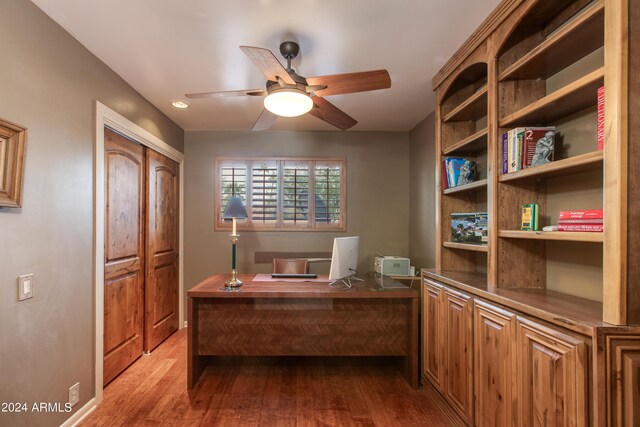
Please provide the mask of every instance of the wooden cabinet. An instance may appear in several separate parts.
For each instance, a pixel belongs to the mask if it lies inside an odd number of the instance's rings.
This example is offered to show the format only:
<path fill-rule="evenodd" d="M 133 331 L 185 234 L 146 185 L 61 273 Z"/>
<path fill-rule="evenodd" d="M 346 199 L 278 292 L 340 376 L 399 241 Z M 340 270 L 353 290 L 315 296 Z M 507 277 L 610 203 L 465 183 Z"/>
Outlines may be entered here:
<path fill-rule="evenodd" d="M 475 394 L 475 426 L 507 426 L 512 424 L 513 410 L 512 406 L 513 372 L 513 339 L 515 318 L 514 314 L 487 303 L 475 300 L 474 305 L 474 354 Z"/>
<path fill-rule="evenodd" d="M 517 320 L 516 363 L 515 374 L 516 372 L 518 411 L 518 425 L 523 427 L 544 426 L 587 426 L 587 395 L 588 385 L 586 345 L 584 341 L 518 316 Z"/>
<path fill-rule="evenodd" d="M 453 407 L 464 420 L 468 422 L 472 421 L 473 405 L 473 357 L 473 333 L 472 326 L 473 300 L 468 296 L 448 288 L 443 289 L 444 318 L 443 325 L 445 329 L 444 354 L 443 361 L 445 373 L 444 388 L 445 395 Z"/>
<path fill-rule="evenodd" d="M 423 292 L 423 329 L 424 333 L 423 348 L 423 366 L 424 374 L 433 385 L 442 392 L 443 388 L 444 372 L 442 364 L 443 356 L 443 336 L 444 328 L 442 322 L 442 286 L 434 283 L 425 281 Z"/>

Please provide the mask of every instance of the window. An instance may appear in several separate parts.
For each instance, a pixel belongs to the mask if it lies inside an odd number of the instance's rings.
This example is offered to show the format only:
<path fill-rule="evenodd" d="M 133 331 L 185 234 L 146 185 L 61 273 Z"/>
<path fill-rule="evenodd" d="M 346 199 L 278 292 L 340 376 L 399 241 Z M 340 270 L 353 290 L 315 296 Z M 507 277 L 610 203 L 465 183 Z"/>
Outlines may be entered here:
<path fill-rule="evenodd" d="M 230 196 L 240 196 L 245 204 L 249 218 L 238 223 L 238 228 L 247 230 L 346 231 L 346 225 L 346 172 L 344 159 L 305 158 L 216 158 L 215 163 L 216 174 L 215 223 L 215 230 L 226 230 L 231 228 L 230 222 L 222 220 L 222 214 Z"/>

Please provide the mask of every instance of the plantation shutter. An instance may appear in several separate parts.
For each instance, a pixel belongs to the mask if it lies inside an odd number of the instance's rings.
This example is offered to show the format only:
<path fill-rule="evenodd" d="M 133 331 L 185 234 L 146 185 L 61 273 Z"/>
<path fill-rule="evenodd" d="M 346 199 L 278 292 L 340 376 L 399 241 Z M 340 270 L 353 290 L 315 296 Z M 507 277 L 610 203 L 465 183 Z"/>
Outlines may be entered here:
<path fill-rule="evenodd" d="M 215 222 L 214 228 L 219 231 L 231 229 L 230 221 L 224 221 L 221 217 L 231 196 L 239 196 L 245 205 L 249 218 L 237 222 L 240 230 L 264 230 L 275 231 L 282 230 L 305 231 L 346 231 L 346 214 L 345 210 L 346 190 L 345 180 L 346 164 L 344 159 L 336 158 L 272 158 L 249 157 L 247 158 L 215 158 L 215 169 L 218 171 L 214 202 Z"/>
<path fill-rule="evenodd" d="M 253 223 L 274 224 L 277 220 L 278 212 L 278 167 L 275 161 L 262 162 L 258 161 L 254 161 L 252 169 L 252 196 L 251 219 Z"/>
<path fill-rule="evenodd" d="M 305 226 L 308 224 L 309 192 L 309 162 L 283 161 L 283 219 L 286 225 L 293 226 Z"/>
<path fill-rule="evenodd" d="M 316 162 L 314 174 L 315 188 L 315 219 L 316 223 L 324 223 L 329 224 L 341 222 L 342 207 L 341 182 L 342 178 L 341 167 L 341 163 L 337 162 Z"/>
<path fill-rule="evenodd" d="M 220 197 L 221 198 L 218 212 L 221 218 L 228 201 L 231 196 L 240 196 L 245 203 L 247 199 L 247 169 L 246 162 L 240 161 L 226 161 L 221 164 L 220 177 L 221 182 Z"/>

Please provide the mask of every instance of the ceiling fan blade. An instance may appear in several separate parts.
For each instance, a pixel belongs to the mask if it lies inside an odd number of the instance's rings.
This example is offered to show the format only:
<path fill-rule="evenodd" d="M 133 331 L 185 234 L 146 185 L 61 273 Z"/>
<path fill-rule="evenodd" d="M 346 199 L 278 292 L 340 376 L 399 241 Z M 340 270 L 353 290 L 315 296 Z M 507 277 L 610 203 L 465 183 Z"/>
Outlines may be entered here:
<path fill-rule="evenodd" d="M 191 99 L 205 98 L 218 97 L 223 97 L 242 96 L 246 95 L 255 96 L 266 96 L 267 92 L 263 90 L 257 89 L 251 89 L 247 90 L 227 91 L 208 92 L 202 93 L 195 93 L 185 94 L 185 97 Z"/>
<path fill-rule="evenodd" d="M 391 81 L 388 71 L 384 70 L 380 70 L 341 74 L 323 76 L 311 77 L 306 78 L 308 85 L 324 85 L 328 87 L 314 92 L 319 96 L 324 96 L 369 91 L 383 89 L 391 87 Z"/>
<path fill-rule="evenodd" d="M 265 108 L 264 108 L 261 113 L 257 120 L 252 129 L 253 131 L 266 130 L 270 128 L 276 120 L 278 116 L 272 113 Z"/>
<path fill-rule="evenodd" d="M 288 73 L 284 67 L 273 54 L 270 50 L 262 48 L 247 46 L 240 46 L 240 48 L 249 58 L 253 63 L 263 74 L 268 80 L 277 81 L 278 76 L 287 84 L 292 85 L 296 85 L 296 83 Z"/>
<path fill-rule="evenodd" d="M 322 120 L 342 130 L 347 130 L 357 124 L 357 121 L 348 115 L 331 103 L 325 99 L 314 95 L 312 99 L 316 107 L 312 108 L 309 113 Z"/>

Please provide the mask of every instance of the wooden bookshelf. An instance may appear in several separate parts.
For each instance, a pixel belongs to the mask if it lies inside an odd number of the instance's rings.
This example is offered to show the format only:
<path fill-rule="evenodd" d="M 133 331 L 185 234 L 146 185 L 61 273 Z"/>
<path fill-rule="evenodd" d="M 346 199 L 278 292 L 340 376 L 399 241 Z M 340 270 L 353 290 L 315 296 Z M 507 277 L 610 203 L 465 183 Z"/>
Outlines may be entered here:
<path fill-rule="evenodd" d="M 463 139 L 447 148 L 443 149 L 443 155 L 475 153 L 487 149 L 488 128 L 485 128 Z"/>
<path fill-rule="evenodd" d="M 443 194 L 448 195 L 458 193 L 473 191 L 482 190 L 486 190 L 487 184 L 487 179 L 481 179 L 468 184 L 448 188 L 443 190 Z"/>
<path fill-rule="evenodd" d="M 457 249 L 466 251 L 479 252 L 484 252 L 484 253 L 488 252 L 488 247 L 484 244 L 473 244 L 454 242 L 446 241 L 441 244 L 445 247 L 453 249 Z"/>
<path fill-rule="evenodd" d="M 500 230 L 497 236 L 502 238 L 521 239 L 543 240 L 562 241 L 569 241 L 584 242 L 603 243 L 603 233 L 599 232 L 567 232 L 551 231 L 553 232 L 535 231 L 507 230 Z"/>
<path fill-rule="evenodd" d="M 487 86 L 485 85 L 479 89 L 472 95 L 444 117 L 443 122 L 462 121 L 470 121 L 477 120 L 487 114 Z"/>
<path fill-rule="evenodd" d="M 636 0 L 504 0 L 432 79 L 436 97 L 436 165 L 447 155 L 467 156 L 483 166 L 483 186 L 445 189 L 439 172 L 436 178 L 436 269 L 423 271 L 423 381 L 456 417 L 454 425 L 525 424 L 544 413 L 574 425 L 640 425 L 640 395 L 626 392 L 633 389 L 640 374 L 640 366 L 632 360 L 640 351 L 640 222 L 640 195 L 634 174 L 640 164 L 640 146 L 633 138 L 640 133 L 640 57 L 634 49 L 640 45 L 640 3 Z M 514 127 L 556 126 L 555 162 L 502 175 L 502 135 Z M 520 230 L 522 204 L 538 203 L 542 223 L 564 210 L 604 209 L 604 232 L 536 232 Z M 488 214 L 488 243 L 482 246 L 451 242 L 451 213 L 484 212 Z M 597 151 L 598 88 L 605 89 L 604 151 Z M 543 400 L 536 398 L 533 390 L 550 390 Z M 536 369 L 553 373 L 553 378 L 534 375 Z M 495 360 L 506 361 L 495 372 Z"/>
<path fill-rule="evenodd" d="M 604 1 L 599 1 L 594 3 L 574 19 L 549 37 L 542 43 L 523 56 L 499 75 L 499 81 L 514 79 L 528 79 L 547 78 L 551 76 L 604 45 L 604 5 Z"/>
<path fill-rule="evenodd" d="M 594 170 L 602 169 L 604 151 L 597 151 L 555 161 L 542 165 L 528 168 L 507 174 L 503 174 L 498 177 L 499 182 L 508 182 L 532 178 L 546 178 L 567 175 Z"/>
<path fill-rule="evenodd" d="M 525 107 L 516 112 L 505 117 L 500 122 L 500 127 L 512 127 L 520 125 L 530 125 L 539 123 L 546 124 L 554 123 L 556 120 L 585 109 L 597 105 L 597 89 L 604 85 L 604 66 L 576 80 L 562 88 Z"/>

